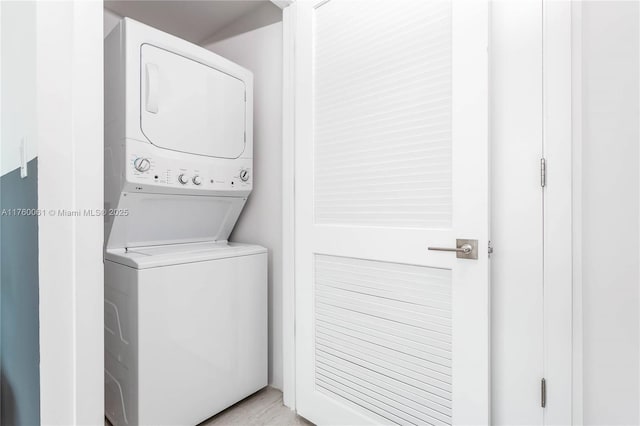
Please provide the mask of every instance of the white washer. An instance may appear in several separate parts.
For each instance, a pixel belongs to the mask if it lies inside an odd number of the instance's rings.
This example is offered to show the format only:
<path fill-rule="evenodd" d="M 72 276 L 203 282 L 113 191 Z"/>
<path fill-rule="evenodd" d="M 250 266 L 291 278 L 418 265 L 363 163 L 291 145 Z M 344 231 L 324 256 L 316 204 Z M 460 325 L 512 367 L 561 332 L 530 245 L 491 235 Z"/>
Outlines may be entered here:
<path fill-rule="evenodd" d="M 107 417 L 114 424 L 173 425 L 195 425 L 267 385 L 267 289 L 265 285 L 267 266 L 267 251 L 260 246 L 218 243 L 196 243 L 125 250 L 107 250 L 105 268 L 108 278 L 105 285 L 105 392 Z"/>
<path fill-rule="evenodd" d="M 263 247 L 226 242 L 253 187 L 252 138 L 253 77 L 249 71 L 205 49 L 132 20 L 125 18 L 105 40 L 105 412 L 113 425 L 195 425 L 267 385 L 267 252 Z"/>

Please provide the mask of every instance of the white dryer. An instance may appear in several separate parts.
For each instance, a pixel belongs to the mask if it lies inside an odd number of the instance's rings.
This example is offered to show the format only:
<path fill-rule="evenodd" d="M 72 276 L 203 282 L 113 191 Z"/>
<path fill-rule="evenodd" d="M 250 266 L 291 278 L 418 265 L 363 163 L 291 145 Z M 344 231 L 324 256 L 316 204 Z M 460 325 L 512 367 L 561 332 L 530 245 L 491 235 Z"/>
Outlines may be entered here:
<path fill-rule="evenodd" d="M 252 147 L 253 80 L 250 72 L 205 49 L 125 17 L 105 41 L 105 411 L 113 425 L 195 425 L 267 385 L 267 252 L 263 247 L 226 242 L 251 191 L 253 182 Z"/>

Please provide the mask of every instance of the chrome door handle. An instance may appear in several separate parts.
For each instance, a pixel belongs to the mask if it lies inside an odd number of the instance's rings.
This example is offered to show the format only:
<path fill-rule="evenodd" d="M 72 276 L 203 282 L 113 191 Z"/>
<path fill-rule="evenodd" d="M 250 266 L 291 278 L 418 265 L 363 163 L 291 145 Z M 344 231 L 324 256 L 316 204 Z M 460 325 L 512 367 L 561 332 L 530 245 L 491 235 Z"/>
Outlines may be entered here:
<path fill-rule="evenodd" d="M 434 247 L 428 247 L 428 250 L 433 251 L 438 251 L 455 252 L 457 258 L 468 259 L 478 259 L 477 246 L 477 240 L 463 239 L 456 239 L 456 248 Z"/>
<path fill-rule="evenodd" d="M 461 252 L 466 254 L 470 253 L 473 249 L 473 247 L 469 244 L 464 244 L 460 247 L 458 248 L 454 248 L 432 247 L 428 247 L 428 250 L 437 251 L 457 252 Z"/>

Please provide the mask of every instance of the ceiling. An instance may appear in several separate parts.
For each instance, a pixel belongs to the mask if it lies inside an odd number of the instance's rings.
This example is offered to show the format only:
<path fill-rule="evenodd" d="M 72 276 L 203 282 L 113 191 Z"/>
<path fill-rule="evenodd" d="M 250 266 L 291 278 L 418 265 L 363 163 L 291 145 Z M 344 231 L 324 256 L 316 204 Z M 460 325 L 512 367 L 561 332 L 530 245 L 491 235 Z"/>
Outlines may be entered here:
<path fill-rule="evenodd" d="M 269 0 L 180 0 L 107 0 L 103 3 L 107 9 L 123 17 L 129 17 L 194 43 L 199 43 L 209 38 L 217 32 L 238 19 L 242 16 L 251 12 L 267 3 L 276 8 Z"/>

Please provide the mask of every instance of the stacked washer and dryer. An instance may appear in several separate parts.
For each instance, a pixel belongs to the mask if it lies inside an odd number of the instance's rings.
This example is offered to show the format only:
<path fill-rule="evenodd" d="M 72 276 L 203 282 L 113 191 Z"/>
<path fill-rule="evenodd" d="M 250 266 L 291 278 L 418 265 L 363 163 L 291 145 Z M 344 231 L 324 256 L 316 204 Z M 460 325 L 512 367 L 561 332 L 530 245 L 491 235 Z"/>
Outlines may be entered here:
<path fill-rule="evenodd" d="M 252 132 L 253 79 L 251 72 L 205 49 L 125 17 L 105 40 L 105 255 L 105 413 L 113 425 L 195 425 L 267 385 L 267 252 L 263 247 L 226 242 L 253 187 Z"/>

